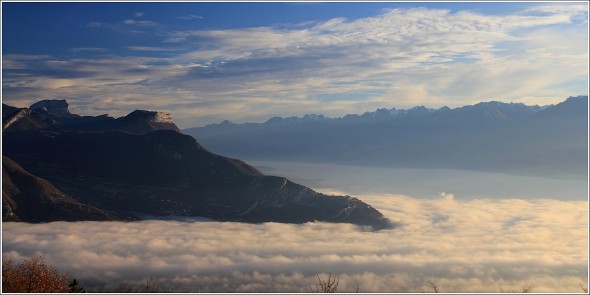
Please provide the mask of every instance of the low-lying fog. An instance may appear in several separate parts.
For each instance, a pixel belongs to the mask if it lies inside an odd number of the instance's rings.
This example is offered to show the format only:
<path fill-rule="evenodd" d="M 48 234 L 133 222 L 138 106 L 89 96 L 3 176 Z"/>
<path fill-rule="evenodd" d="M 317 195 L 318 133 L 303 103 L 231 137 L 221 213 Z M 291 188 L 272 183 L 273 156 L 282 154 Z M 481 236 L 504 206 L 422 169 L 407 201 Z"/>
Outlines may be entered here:
<path fill-rule="evenodd" d="M 358 285 L 359 292 L 430 292 L 427 281 L 436 282 L 441 292 L 497 292 L 531 286 L 535 292 L 582 292 L 580 285 L 587 286 L 588 253 L 588 203 L 576 181 L 570 182 L 574 187 L 561 194 L 560 187 L 573 180 L 554 180 L 557 186 L 550 191 L 538 188 L 550 185 L 529 180 L 529 191 L 522 182 L 527 178 L 497 175 L 495 180 L 488 174 L 446 174 L 436 179 L 434 171 L 397 171 L 387 177 L 386 173 L 372 177 L 357 169 L 358 175 L 348 175 L 356 168 L 342 166 L 334 171 L 316 164 L 314 169 L 297 174 L 276 163 L 253 163 L 264 172 L 287 176 L 300 183 L 325 191 L 338 191 L 357 196 L 375 207 L 400 226 L 390 230 L 370 232 L 354 225 L 317 223 L 298 225 L 273 223 L 251 224 L 198 221 L 193 222 L 166 220 L 125 223 L 109 222 L 59 222 L 44 224 L 3 223 L 3 254 L 19 258 L 42 253 L 49 264 L 75 277 L 90 291 L 110 290 L 123 280 L 140 283 L 152 277 L 163 291 L 184 292 L 305 292 L 316 283 L 316 272 L 326 279 L 328 272 L 339 278 L 339 292 L 355 292 Z M 378 187 L 361 194 L 357 193 L 378 183 Z"/>

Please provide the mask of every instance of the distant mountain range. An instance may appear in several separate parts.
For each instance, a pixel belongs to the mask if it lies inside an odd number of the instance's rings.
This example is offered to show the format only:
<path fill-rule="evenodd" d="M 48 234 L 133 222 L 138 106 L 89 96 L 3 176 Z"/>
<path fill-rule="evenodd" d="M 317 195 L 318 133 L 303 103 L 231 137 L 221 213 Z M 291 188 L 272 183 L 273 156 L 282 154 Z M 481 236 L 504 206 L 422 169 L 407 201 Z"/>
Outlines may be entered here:
<path fill-rule="evenodd" d="M 16 108 L 3 104 L 3 220 L 38 222 L 61 220 L 135 220 L 142 216 L 199 216 L 222 221 L 302 223 L 312 221 L 342 222 L 371 226 L 375 229 L 389 228 L 392 224 L 382 214 L 368 204 L 349 196 L 330 196 L 319 193 L 281 177 L 266 176 L 244 162 L 211 153 L 189 136 L 180 133 L 168 114 L 138 110 L 120 118 L 106 116 L 81 116 L 69 113 L 66 100 L 46 100 L 34 104 L 27 108 Z"/>
<path fill-rule="evenodd" d="M 461 169 L 537 175 L 570 175 L 583 177 L 587 174 L 588 152 L 588 96 L 569 97 L 558 105 L 542 106 L 530 106 L 519 103 L 487 102 L 452 109 L 448 107 L 433 109 L 420 106 L 405 110 L 383 108 L 360 115 L 352 114 L 337 118 L 329 118 L 322 115 L 306 115 L 302 117 L 274 117 L 263 123 L 235 124 L 229 121 L 183 130 L 217 153 L 249 160 L 270 160 L 394 167 Z"/>

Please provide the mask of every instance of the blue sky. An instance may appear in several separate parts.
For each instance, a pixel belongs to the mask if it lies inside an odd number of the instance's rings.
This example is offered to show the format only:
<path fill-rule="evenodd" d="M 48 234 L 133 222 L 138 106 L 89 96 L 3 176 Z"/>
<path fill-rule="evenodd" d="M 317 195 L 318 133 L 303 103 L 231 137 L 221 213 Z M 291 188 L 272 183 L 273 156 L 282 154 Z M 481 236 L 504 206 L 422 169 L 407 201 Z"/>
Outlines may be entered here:
<path fill-rule="evenodd" d="M 72 111 L 87 115 L 108 113 L 118 117 L 138 108 L 170 112 L 180 128 L 199 126 L 227 119 L 237 122 L 265 120 L 273 116 L 287 116 L 317 113 L 333 116 L 369 111 L 380 107 L 401 108 L 423 105 L 431 107 L 458 106 L 491 100 L 544 104 L 557 103 L 570 95 L 588 94 L 588 4 L 583 2 L 504 3 L 400 2 L 354 3 L 132 3 L 82 3 L 2 2 L 2 101 L 9 104 L 24 107 L 39 99 L 68 98 Z"/>

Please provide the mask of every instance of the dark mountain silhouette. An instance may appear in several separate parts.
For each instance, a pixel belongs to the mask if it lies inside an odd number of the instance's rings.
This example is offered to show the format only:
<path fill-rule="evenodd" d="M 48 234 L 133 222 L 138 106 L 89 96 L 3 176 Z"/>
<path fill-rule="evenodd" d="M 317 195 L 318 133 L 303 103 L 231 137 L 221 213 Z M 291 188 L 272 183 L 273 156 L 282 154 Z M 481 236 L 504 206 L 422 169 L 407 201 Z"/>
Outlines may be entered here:
<path fill-rule="evenodd" d="M 67 221 L 90 220 L 120 220 L 123 218 L 116 214 L 83 204 L 70 197 L 55 187 L 46 180 L 35 176 L 27 172 L 19 165 L 6 156 L 2 156 L 2 191 L 3 221 L 13 221 L 42 222 L 63 220 Z"/>
<path fill-rule="evenodd" d="M 357 199 L 347 196 L 330 196 L 319 193 L 281 177 L 267 176 L 241 161 L 220 156 L 209 152 L 191 137 L 174 130 L 175 126 L 165 114 L 143 111 L 136 111 L 125 117 L 111 120 L 106 131 L 83 129 L 74 123 L 56 120 L 57 124 L 43 129 L 3 132 L 3 152 L 30 172 L 45 179 L 78 202 L 123 216 L 156 215 L 202 216 L 218 220 L 252 222 L 264 222 L 268 221 L 298 223 L 313 221 L 343 222 L 371 226 L 375 229 L 390 227 L 390 222 L 377 210 Z M 148 132 L 157 128 L 165 129 Z"/>
<path fill-rule="evenodd" d="M 169 114 L 159 112 L 142 110 L 137 110 L 124 117 L 115 119 L 107 115 L 95 116 L 82 116 L 70 113 L 68 107 L 67 100 L 43 100 L 33 104 L 28 108 L 19 109 L 3 104 L 3 110 L 6 109 L 3 113 L 3 131 L 10 132 L 14 131 L 37 130 L 51 130 L 59 132 L 64 131 L 113 131 L 118 130 L 132 133 L 143 134 L 157 130 L 169 130 L 180 131 L 176 125 L 172 122 Z"/>
<path fill-rule="evenodd" d="M 68 108 L 69 106 L 65 99 L 57 100 L 43 100 L 35 103 L 31 105 L 29 109 L 34 112 L 43 115 L 48 116 L 52 116 L 57 118 L 72 117 L 72 114 L 70 113 Z"/>
<path fill-rule="evenodd" d="M 360 115 L 349 115 L 339 118 L 329 118 L 319 115 L 283 118 L 275 117 L 263 123 L 234 124 L 228 121 L 217 124 L 183 130 L 217 153 L 233 157 L 254 160 L 268 160 L 347 164 L 352 165 L 398 167 L 459 169 L 542 175 L 553 174 L 586 175 L 588 154 L 587 140 L 588 136 L 588 96 L 578 96 L 552 106 L 529 106 L 518 103 L 486 102 L 452 109 L 447 107 L 431 109 L 420 106 L 408 110 L 380 109 Z"/>
<path fill-rule="evenodd" d="M 2 115 L 3 119 L 8 116 L 13 114 L 17 112 L 22 109 L 16 107 L 10 106 L 3 103 L 2 104 Z"/>

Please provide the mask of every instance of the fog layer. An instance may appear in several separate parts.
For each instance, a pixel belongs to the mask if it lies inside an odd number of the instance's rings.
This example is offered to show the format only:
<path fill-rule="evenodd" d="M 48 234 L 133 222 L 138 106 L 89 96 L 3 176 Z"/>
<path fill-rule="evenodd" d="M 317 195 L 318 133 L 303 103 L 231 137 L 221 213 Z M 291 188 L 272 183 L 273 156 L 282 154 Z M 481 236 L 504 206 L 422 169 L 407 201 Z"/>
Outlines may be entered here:
<path fill-rule="evenodd" d="M 442 194 L 435 199 L 414 198 L 401 195 L 381 195 L 359 196 L 400 225 L 394 229 L 370 233 L 355 225 L 315 223 L 299 225 L 270 223 L 252 224 L 213 222 L 147 221 L 126 223 L 110 222 L 57 222 L 45 224 L 3 223 L 3 255 L 13 255 L 16 259 L 42 253 L 53 267 L 69 273 L 90 290 L 106 290 L 124 280 L 141 283 L 152 277 L 163 291 L 220 292 L 305 292 L 315 283 L 315 274 L 326 275 L 331 273 L 340 279 L 339 292 L 354 292 L 358 285 L 360 292 L 428 292 L 427 281 L 436 282 L 442 292 L 497 292 L 531 285 L 536 292 L 579 292 L 581 284 L 587 286 L 588 247 L 588 202 L 541 199 L 524 200 L 516 199 L 493 200 L 489 199 L 459 200 L 451 194 Z"/>

